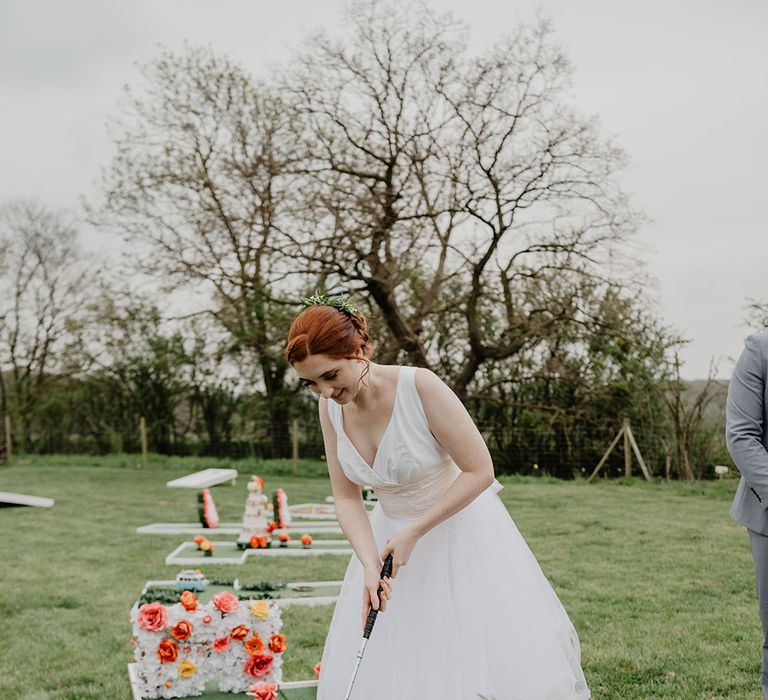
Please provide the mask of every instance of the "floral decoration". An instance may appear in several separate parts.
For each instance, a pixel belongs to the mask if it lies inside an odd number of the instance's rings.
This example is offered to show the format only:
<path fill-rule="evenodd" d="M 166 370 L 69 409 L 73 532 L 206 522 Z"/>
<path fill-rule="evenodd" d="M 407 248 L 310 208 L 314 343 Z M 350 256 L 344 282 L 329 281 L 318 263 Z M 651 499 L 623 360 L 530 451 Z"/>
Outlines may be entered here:
<path fill-rule="evenodd" d="M 137 690 L 142 698 L 178 698 L 202 695 L 208 682 L 215 681 L 221 692 L 243 694 L 248 691 L 257 700 L 276 700 L 278 687 L 282 682 L 282 656 L 287 646 L 280 630 L 282 625 L 280 607 L 271 600 L 240 600 L 229 592 L 217 593 L 209 604 L 190 597 L 172 605 L 149 603 L 134 607 L 131 614 L 134 642 L 133 656 L 136 664 Z M 194 610 L 187 609 L 196 603 Z"/>
<path fill-rule="evenodd" d="M 270 636 L 269 641 L 269 649 L 274 653 L 281 654 L 285 651 L 287 647 L 287 643 L 284 635 L 278 633 Z"/>
<path fill-rule="evenodd" d="M 180 597 L 180 602 L 187 612 L 193 612 L 197 609 L 198 605 L 198 601 L 194 593 L 189 590 L 185 590 Z"/>
<path fill-rule="evenodd" d="M 233 612 L 238 608 L 239 600 L 237 596 L 227 591 L 221 591 L 214 595 L 212 599 L 213 605 L 224 614 L 229 614 Z"/>
<path fill-rule="evenodd" d="M 172 637 L 177 640 L 186 640 L 192 633 L 192 627 L 188 620 L 182 620 L 172 627 L 170 631 Z"/>
<path fill-rule="evenodd" d="M 266 620 L 269 614 L 270 602 L 266 600 L 255 600 L 250 607 L 250 612 L 252 616 L 259 620 Z"/>
<path fill-rule="evenodd" d="M 265 645 L 264 640 L 257 634 L 259 633 L 254 633 L 252 637 L 248 639 L 244 642 L 244 647 L 248 653 L 252 655 L 257 654 L 263 652 Z"/>
<path fill-rule="evenodd" d="M 271 672 L 274 661 L 274 657 L 270 654 L 258 653 L 249 656 L 243 667 L 243 672 L 248 675 L 255 678 L 264 678 Z"/>
<path fill-rule="evenodd" d="M 258 682 L 260 683 L 253 684 L 246 693 L 246 695 L 256 698 L 256 700 L 277 700 L 278 696 L 277 695 L 278 688 L 277 684 L 270 682 Z"/>
<path fill-rule="evenodd" d="M 157 632 L 162 630 L 168 625 L 168 612 L 166 607 L 160 603 L 146 603 L 139 608 L 137 622 L 140 629 L 150 632 Z"/>

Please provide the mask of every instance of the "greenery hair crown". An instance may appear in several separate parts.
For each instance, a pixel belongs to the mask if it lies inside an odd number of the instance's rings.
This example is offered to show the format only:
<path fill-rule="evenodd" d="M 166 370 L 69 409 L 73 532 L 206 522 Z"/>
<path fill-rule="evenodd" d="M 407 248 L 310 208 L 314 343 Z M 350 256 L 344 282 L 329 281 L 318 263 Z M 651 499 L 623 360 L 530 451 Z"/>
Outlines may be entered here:
<path fill-rule="evenodd" d="M 304 309 L 314 305 L 326 305 L 334 307 L 350 315 L 359 315 L 358 309 L 351 304 L 351 298 L 344 299 L 340 297 L 333 298 L 322 292 L 316 290 L 314 295 L 302 299 L 302 304 Z"/>

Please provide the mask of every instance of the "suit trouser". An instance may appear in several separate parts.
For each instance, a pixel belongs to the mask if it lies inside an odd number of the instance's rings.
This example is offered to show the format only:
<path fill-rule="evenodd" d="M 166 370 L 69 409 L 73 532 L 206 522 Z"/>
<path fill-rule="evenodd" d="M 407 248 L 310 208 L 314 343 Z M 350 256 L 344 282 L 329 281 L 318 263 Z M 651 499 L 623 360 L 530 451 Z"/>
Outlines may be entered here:
<path fill-rule="evenodd" d="M 755 568 L 756 586 L 759 604 L 759 612 L 762 625 L 763 637 L 761 674 L 761 683 L 764 700 L 768 700 L 768 536 L 756 532 L 748 529 L 753 561 Z"/>

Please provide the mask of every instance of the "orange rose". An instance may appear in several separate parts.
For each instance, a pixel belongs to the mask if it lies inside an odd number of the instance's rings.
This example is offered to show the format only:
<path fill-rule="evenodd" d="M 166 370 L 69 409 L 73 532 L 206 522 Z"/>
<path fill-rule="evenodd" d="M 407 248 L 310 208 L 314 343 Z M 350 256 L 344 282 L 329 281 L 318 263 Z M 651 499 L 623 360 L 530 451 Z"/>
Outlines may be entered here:
<path fill-rule="evenodd" d="M 269 533 L 272 533 L 278 527 L 276 522 L 273 520 L 269 522 L 268 527 L 267 529 Z"/>
<path fill-rule="evenodd" d="M 252 637 L 246 641 L 243 645 L 246 651 L 250 654 L 258 654 L 263 651 L 265 646 L 264 642 L 260 636 L 255 632 Z"/>
<path fill-rule="evenodd" d="M 312 539 L 311 535 L 307 533 L 306 533 L 301 536 L 300 540 L 303 546 L 307 547 L 311 545 L 313 540 Z"/>
<path fill-rule="evenodd" d="M 287 533 L 281 533 L 278 535 L 278 539 L 282 542 L 287 542 L 291 539 L 289 534 Z"/>
<path fill-rule="evenodd" d="M 137 622 L 139 627 L 145 631 L 154 632 L 160 631 L 166 627 L 168 622 L 167 615 L 167 609 L 161 603 L 155 602 L 153 603 L 145 603 L 139 608 Z"/>
<path fill-rule="evenodd" d="M 192 633 L 192 625 L 186 620 L 182 620 L 175 625 L 171 630 L 171 635 L 177 640 L 184 640 L 190 637 Z"/>
<path fill-rule="evenodd" d="M 287 643 L 284 635 L 280 634 L 273 634 L 269 639 L 269 648 L 273 653 L 280 654 L 284 652 L 287 647 Z"/>
<path fill-rule="evenodd" d="M 249 632 L 249 628 L 244 625 L 239 625 L 230 630 L 230 638 L 240 641 L 245 640 Z"/>
<path fill-rule="evenodd" d="M 264 654 L 258 653 L 250 656 L 246 661 L 243 668 L 244 673 L 254 678 L 264 678 L 271 672 L 273 665 L 273 656 L 269 654 Z"/>
<path fill-rule="evenodd" d="M 239 600 L 237 596 L 227 591 L 221 591 L 214 595 L 212 599 L 214 606 L 224 614 L 228 614 L 234 612 L 237 608 L 239 604 Z"/>
<path fill-rule="evenodd" d="M 223 637 L 215 640 L 213 646 L 215 652 L 219 653 L 224 652 L 228 648 L 229 644 L 229 637 Z"/>
<path fill-rule="evenodd" d="M 182 593 L 180 598 L 180 602 L 186 611 L 191 612 L 195 611 L 198 607 L 198 603 L 197 599 L 195 595 L 192 591 L 187 590 Z"/>
<path fill-rule="evenodd" d="M 202 543 L 202 542 L 205 538 L 201 535 L 198 535 L 193 538 L 193 542 L 198 545 Z"/>
<path fill-rule="evenodd" d="M 157 649 L 157 654 L 160 659 L 161 663 L 171 663 L 176 661 L 178 656 L 178 649 L 176 644 L 173 640 L 167 639 L 162 640 Z"/>
<path fill-rule="evenodd" d="M 278 692 L 278 685 L 271 682 L 260 682 L 251 686 L 251 687 L 246 693 L 246 695 L 256 698 L 256 700 L 278 700 L 277 690 Z"/>
<path fill-rule="evenodd" d="M 260 548 L 260 544 L 261 538 L 259 535 L 252 535 L 249 542 L 250 546 L 250 547 L 255 549 Z"/>

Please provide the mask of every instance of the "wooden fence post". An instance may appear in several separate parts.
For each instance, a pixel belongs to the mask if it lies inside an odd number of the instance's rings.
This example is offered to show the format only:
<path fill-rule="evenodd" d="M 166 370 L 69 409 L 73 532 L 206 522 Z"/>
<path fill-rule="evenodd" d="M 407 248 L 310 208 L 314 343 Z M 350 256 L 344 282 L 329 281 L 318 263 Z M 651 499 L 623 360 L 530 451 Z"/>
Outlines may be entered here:
<path fill-rule="evenodd" d="M 11 424 L 10 416 L 6 415 L 4 420 L 5 432 L 6 456 L 7 462 L 10 463 L 12 459 L 13 455 L 12 441 Z"/>
<path fill-rule="evenodd" d="M 633 434 L 628 417 L 624 418 L 621 427 L 612 442 L 587 480 L 591 482 L 605 462 L 622 437 L 624 438 L 624 451 L 625 477 L 631 477 L 632 456 L 632 451 L 634 451 L 645 479 L 650 481 L 651 477 Z"/>
<path fill-rule="evenodd" d="M 299 423 L 298 419 L 293 419 L 291 427 L 292 445 L 292 468 L 294 473 L 298 473 L 299 451 Z"/>
<path fill-rule="evenodd" d="M 142 456 L 142 460 L 143 468 L 146 469 L 148 468 L 148 444 L 145 418 L 142 415 L 140 418 L 140 433 Z"/>
<path fill-rule="evenodd" d="M 629 436 L 629 419 L 625 417 L 623 421 L 624 453 L 625 478 L 631 478 L 631 473 L 632 460 L 631 457 L 631 448 Z"/>

